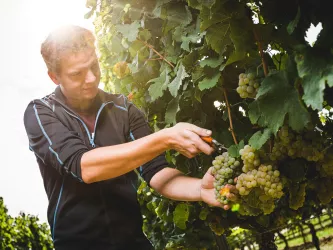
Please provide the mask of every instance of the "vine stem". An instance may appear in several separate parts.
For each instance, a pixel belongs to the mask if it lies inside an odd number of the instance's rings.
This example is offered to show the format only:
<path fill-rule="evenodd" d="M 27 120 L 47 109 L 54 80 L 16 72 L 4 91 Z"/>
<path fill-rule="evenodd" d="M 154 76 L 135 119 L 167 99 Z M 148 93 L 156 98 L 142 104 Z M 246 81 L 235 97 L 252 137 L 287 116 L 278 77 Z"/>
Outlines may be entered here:
<path fill-rule="evenodd" d="M 233 124 L 232 119 L 230 105 L 228 99 L 227 93 L 225 89 L 223 88 L 224 97 L 226 104 L 227 107 L 229 120 L 230 126 L 229 130 L 230 130 L 235 144 L 238 144 L 235 133 L 233 128 Z"/>
<path fill-rule="evenodd" d="M 267 76 L 268 74 L 268 67 L 264 57 L 263 49 L 261 39 L 260 39 L 258 34 L 255 28 L 253 28 L 253 31 L 255 39 L 257 42 L 259 51 L 262 61 L 262 63 L 264 71 L 264 75 Z"/>
<path fill-rule="evenodd" d="M 145 46 L 149 48 L 161 58 L 157 58 L 163 60 L 173 68 L 176 67 L 173 64 L 164 57 L 150 44 L 145 41 L 139 40 L 141 42 L 145 44 Z"/>

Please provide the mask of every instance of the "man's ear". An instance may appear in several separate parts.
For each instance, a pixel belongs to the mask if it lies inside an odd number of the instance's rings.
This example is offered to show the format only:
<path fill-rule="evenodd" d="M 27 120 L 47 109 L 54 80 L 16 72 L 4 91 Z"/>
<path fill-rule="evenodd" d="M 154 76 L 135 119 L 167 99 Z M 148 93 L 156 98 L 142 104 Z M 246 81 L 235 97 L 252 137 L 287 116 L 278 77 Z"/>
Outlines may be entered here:
<path fill-rule="evenodd" d="M 48 71 L 48 74 L 51 80 L 57 85 L 61 84 L 60 83 L 58 80 L 58 79 L 55 73 L 50 71 Z"/>

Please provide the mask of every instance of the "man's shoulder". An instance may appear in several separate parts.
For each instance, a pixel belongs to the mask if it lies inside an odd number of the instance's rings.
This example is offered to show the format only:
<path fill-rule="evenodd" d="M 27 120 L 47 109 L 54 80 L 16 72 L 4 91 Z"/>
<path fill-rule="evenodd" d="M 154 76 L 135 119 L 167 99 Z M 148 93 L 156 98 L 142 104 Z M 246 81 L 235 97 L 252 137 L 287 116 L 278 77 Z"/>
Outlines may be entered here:
<path fill-rule="evenodd" d="M 44 106 L 48 108 L 50 108 L 54 107 L 54 100 L 51 98 L 55 95 L 53 91 L 52 93 L 48 94 L 41 98 L 37 98 L 33 99 L 28 103 L 27 108 L 27 109 L 32 106 Z"/>

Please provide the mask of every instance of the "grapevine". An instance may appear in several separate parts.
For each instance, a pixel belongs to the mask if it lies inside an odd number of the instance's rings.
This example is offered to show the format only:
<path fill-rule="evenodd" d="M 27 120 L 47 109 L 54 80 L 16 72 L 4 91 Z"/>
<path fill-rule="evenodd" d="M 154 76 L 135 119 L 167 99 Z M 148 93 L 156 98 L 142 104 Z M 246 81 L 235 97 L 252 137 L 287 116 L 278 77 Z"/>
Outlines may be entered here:
<path fill-rule="evenodd" d="M 88 1 L 88 5 L 92 10 L 90 14 L 94 16 L 103 79 L 107 90 L 113 89 L 125 95 L 133 93 L 131 101 L 145 112 L 152 128 L 156 131 L 173 126 L 179 122 L 188 122 L 214 131 L 213 137 L 230 149 L 212 161 L 202 154 L 196 157 L 199 167 L 188 163 L 192 162 L 173 152 L 167 152 L 168 161 L 184 173 L 200 179 L 212 165 L 215 179 L 214 190 L 217 199 L 224 208 L 240 206 L 238 210 L 225 211 L 221 208 L 209 208 L 203 202 L 191 203 L 190 215 L 182 218 L 182 213 L 174 213 L 177 202 L 162 202 L 142 192 L 140 197 L 146 219 L 144 223 L 145 231 L 158 249 L 164 249 L 168 243 L 184 249 L 196 249 L 199 241 L 188 240 L 194 231 L 201 237 L 212 230 L 219 234 L 222 222 L 225 232 L 236 226 L 258 230 L 256 219 L 264 217 L 268 221 L 261 226 L 270 231 L 277 212 L 286 222 L 295 217 L 304 217 L 303 211 L 311 215 L 314 205 L 331 201 L 333 166 L 332 154 L 329 150 L 333 136 L 333 120 L 328 118 L 322 124 L 317 114 L 333 101 L 333 60 L 331 56 L 331 31 L 332 25 L 329 1 L 296 1 L 287 6 L 279 1 L 216 1 L 136 1 L 132 0 Z M 320 20 L 323 30 L 311 47 L 304 39 L 310 23 L 316 24 Z M 238 192 L 237 200 L 228 200 L 229 185 L 233 185 Z M 183 235 L 181 243 L 176 241 L 177 235 Z M 159 236 L 161 232 L 167 232 L 168 238 Z M 199 215 L 201 224 L 196 229 Z M 215 102 L 221 103 L 218 109 Z"/>

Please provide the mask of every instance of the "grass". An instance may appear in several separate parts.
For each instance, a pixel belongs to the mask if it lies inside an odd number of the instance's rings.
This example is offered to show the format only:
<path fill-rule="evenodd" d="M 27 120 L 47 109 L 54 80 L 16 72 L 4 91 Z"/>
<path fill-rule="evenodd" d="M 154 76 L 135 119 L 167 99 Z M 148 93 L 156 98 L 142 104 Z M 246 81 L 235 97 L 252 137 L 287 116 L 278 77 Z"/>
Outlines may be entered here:
<path fill-rule="evenodd" d="M 324 238 L 325 237 L 332 236 L 333 234 L 333 228 L 331 227 L 332 223 L 328 215 L 325 215 L 321 217 L 324 229 L 321 228 L 318 218 L 314 218 L 309 221 L 314 225 L 317 232 L 317 235 L 320 240 Z M 285 233 L 284 234 L 288 241 L 289 247 L 298 246 L 300 246 L 304 244 L 303 238 L 301 234 L 299 232 L 295 233 L 296 237 L 296 238 L 288 240 L 288 238 L 292 238 L 294 236 L 289 232 Z M 309 228 L 305 225 L 304 226 L 304 231 L 306 242 L 312 242 L 312 236 L 311 236 Z M 279 240 L 277 244 L 279 250 L 280 249 L 284 249 L 285 245 L 283 241 Z M 333 249 L 333 242 L 330 242 L 332 243 L 328 245 L 328 248 L 326 248 L 326 245 L 321 248 L 324 249 Z M 312 248 L 310 249 L 314 249 L 316 248 Z"/>

